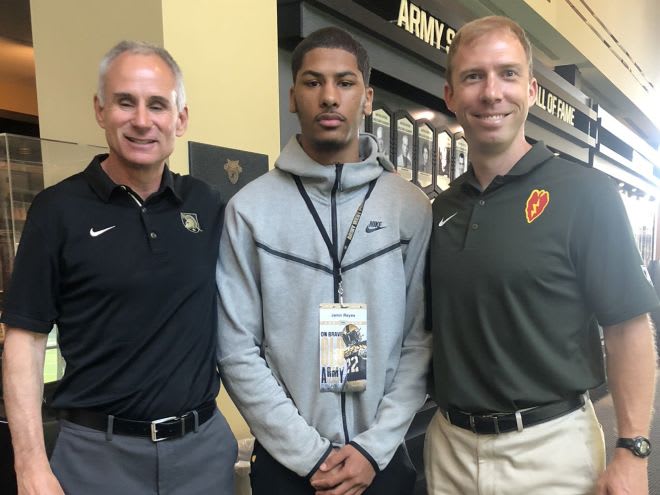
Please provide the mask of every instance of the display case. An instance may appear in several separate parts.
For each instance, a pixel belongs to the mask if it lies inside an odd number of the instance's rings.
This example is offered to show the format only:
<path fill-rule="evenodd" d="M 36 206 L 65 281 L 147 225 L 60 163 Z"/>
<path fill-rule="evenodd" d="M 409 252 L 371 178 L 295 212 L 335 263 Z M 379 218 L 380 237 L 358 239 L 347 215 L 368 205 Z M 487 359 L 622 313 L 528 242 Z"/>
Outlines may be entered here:
<path fill-rule="evenodd" d="M 29 207 L 36 194 L 46 187 L 84 169 L 94 155 L 105 152 L 106 148 L 0 133 L 0 263 L 1 267 L 0 286 L 0 303 L 12 271 L 15 252 L 18 246 Z"/>
<path fill-rule="evenodd" d="M 35 196 L 43 189 L 71 175 L 83 170 L 96 154 L 107 152 L 107 148 L 0 133 L 0 308 L 11 276 L 16 251 L 20 241 L 29 208 Z M 53 381 L 61 376 L 64 363 L 57 352 L 56 333 L 52 332 L 48 339 L 45 369 L 45 382 Z M 4 341 L 4 330 L 0 326 L 0 350 Z"/>

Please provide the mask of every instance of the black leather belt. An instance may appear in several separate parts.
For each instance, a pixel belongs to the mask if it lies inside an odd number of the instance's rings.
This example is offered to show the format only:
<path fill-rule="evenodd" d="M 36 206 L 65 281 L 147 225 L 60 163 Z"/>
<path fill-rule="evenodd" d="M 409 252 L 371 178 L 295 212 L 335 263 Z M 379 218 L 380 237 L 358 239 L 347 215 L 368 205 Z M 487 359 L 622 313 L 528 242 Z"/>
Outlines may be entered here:
<path fill-rule="evenodd" d="M 203 424 L 212 417 L 217 407 L 214 401 L 209 401 L 195 410 L 191 410 L 180 416 L 167 417 L 150 421 L 143 421 L 124 419 L 85 409 L 71 409 L 61 410 L 57 413 L 59 418 L 83 426 L 105 432 L 110 435 L 115 434 L 133 436 L 150 437 L 153 443 L 172 438 L 179 438 L 192 431 L 197 431 L 198 427 Z"/>
<path fill-rule="evenodd" d="M 442 414 L 451 424 L 471 431 L 477 434 L 497 434 L 515 431 L 522 431 L 523 428 L 539 424 L 562 416 L 578 409 L 584 405 L 584 394 L 573 398 L 531 408 L 513 413 L 472 414 L 451 408 L 447 411 L 441 410 Z"/>

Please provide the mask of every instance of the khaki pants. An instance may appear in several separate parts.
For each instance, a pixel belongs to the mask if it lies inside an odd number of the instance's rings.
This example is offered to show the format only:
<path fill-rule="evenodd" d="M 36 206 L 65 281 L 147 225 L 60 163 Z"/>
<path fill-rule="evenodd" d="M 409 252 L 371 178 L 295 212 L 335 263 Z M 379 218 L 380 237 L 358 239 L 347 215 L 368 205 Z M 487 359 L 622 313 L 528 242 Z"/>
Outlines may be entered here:
<path fill-rule="evenodd" d="M 429 495 L 514 495 L 518 494 L 585 495 L 593 493 L 595 482 L 605 466 L 605 450 L 603 434 L 591 402 L 587 401 L 583 407 L 564 416 L 523 430 L 496 435 L 478 435 L 450 424 L 440 412 L 436 413 L 427 430 L 424 450 L 425 472 Z"/>

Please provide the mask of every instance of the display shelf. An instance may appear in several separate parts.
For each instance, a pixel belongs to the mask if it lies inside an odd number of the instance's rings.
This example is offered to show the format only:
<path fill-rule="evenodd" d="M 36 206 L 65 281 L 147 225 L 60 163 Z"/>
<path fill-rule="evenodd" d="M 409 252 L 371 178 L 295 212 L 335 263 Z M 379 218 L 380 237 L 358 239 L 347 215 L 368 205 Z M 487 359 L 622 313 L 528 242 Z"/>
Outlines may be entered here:
<path fill-rule="evenodd" d="M 0 133 L 0 305 L 12 272 L 15 254 L 18 247 L 30 206 L 36 195 L 43 189 L 71 175 L 84 169 L 96 154 L 107 152 L 107 148 L 35 138 L 4 133 Z M 0 331 L 0 346 L 4 340 L 4 335 Z"/>

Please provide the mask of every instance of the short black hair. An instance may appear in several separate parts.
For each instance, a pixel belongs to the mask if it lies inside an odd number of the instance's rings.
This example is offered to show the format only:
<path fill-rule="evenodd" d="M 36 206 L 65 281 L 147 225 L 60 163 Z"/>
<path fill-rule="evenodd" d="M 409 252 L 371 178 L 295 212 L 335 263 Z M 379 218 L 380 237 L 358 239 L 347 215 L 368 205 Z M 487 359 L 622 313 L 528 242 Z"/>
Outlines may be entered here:
<path fill-rule="evenodd" d="M 369 81 L 371 69 L 368 55 L 366 49 L 347 32 L 337 27 L 326 27 L 313 32 L 300 42 L 293 51 L 291 66 L 293 80 L 295 84 L 297 74 L 301 67 L 305 54 L 310 51 L 317 48 L 332 48 L 341 49 L 353 54 L 356 58 L 358 68 L 362 75 L 365 87 L 369 87 Z"/>

